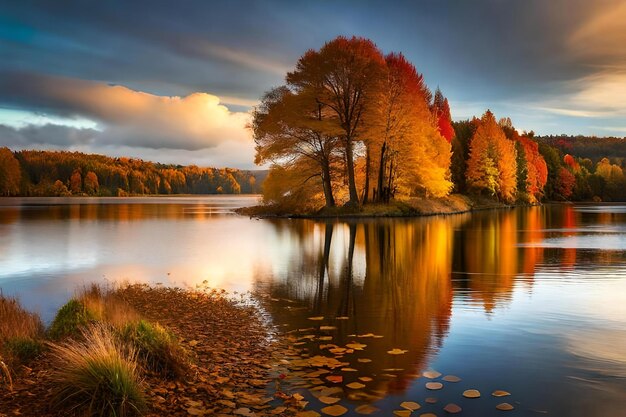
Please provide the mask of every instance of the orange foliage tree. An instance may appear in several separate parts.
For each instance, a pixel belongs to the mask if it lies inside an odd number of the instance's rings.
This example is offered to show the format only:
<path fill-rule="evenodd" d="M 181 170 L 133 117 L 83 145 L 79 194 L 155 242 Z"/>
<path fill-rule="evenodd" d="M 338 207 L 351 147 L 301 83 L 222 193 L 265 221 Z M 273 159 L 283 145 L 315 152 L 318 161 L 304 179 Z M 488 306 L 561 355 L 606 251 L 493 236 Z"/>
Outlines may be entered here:
<path fill-rule="evenodd" d="M 450 143 L 455 135 L 454 129 L 452 125 L 451 113 L 448 101 L 443 95 L 440 89 L 438 87 L 435 93 L 431 110 L 437 122 L 437 126 L 440 134 Z"/>
<path fill-rule="evenodd" d="M 11 150 L 3 146 L 0 150 L 0 196 L 10 196 L 19 194 L 20 188 L 21 174 L 20 165 L 18 161 Z"/>
<path fill-rule="evenodd" d="M 492 112 L 488 110 L 482 117 L 470 143 L 469 159 L 467 163 L 467 182 L 469 187 L 480 193 L 486 190 L 489 194 L 497 196 L 503 201 L 510 202 L 515 201 L 516 189 L 516 172 L 517 168 L 515 144 L 512 140 L 507 139 L 502 129 L 498 124 Z"/>

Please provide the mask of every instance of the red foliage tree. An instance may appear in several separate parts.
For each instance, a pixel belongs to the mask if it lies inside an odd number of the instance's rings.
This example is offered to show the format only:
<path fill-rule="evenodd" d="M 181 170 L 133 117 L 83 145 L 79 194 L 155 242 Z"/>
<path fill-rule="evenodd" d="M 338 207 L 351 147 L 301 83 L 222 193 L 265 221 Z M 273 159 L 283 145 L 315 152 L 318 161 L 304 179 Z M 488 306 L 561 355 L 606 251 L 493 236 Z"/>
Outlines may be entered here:
<path fill-rule="evenodd" d="M 576 183 L 575 177 L 566 167 L 561 167 L 557 175 L 557 180 L 555 186 L 555 190 L 557 194 L 561 197 L 566 200 L 572 196 L 574 187 Z"/>
<path fill-rule="evenodd" d="M 448 101 L 443 95 L 440 89 L 438 88 L 435 93 L 434 99 L 431 107 L 431 111 L 436 119 L 439 132 L 450 144 L 455 134 L 452 124 L 450 109 Z"/>

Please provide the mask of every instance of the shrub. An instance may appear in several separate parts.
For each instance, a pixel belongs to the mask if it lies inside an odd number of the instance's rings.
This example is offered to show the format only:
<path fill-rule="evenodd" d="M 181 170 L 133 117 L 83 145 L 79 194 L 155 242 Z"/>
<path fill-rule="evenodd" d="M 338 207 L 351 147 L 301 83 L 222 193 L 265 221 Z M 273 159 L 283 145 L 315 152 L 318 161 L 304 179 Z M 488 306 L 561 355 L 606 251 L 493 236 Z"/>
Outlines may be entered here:
<path fill-rule="evenodd" d="M 74 298 L 61 307 L 52 323 L 48 332 L 51 339 L 59 339 L 66 336 L 75 336 L 80 334 L 81 328 L 96 320 L 97 317 L 93 314 L 93 312 L 87 309 L 84 304 Z"/>
<path fill-rule="evenodd" d="M 8 340 L 4 343 L 3 350 L 7 357 L 9 363 L 14 367 L 19 364 L 25 364 L 31 361 L 41 353 L 43 349 L 43 343 L 39 340 L 27 338 L 13 338 Z"/>
<path fill-rule="evenodd" d="M 7 339 L 18 338 L 28 338 L 35 339 L 41 336 L 43 332 L 43 325 L 38 315 L 29 312 L 23 309 L 15 298 L 4 297 L 0 293 L 0 347 Z"/>
<path fill-rule="evenodd" d="M 152 371 L 157 372 L 167 377 L 179 377 L 185 374 L 188 370 L 190 365 L 188 352 L 182 347 L 174 335 L 159 324 L 153 324 L 144 320 L 128 324 L 121 330 L 120 335 L 123 341 L 133 345 L 137 351 L 138 357 L 144 364 L 146 368 Z"/>
<path fill-rule="evenodd" d="M 80 341 L 70 340 L 61 344 L 50 343 L 54 367 L 51 377 L 53 392 L 53 406 L 65 408 L 82 415 L 103 417 L 108 416 L 122 417 L 140 414 L 145 405 L 143 384 L 138 375 L 135 349 L 122 347 L 110 328 L 102 324 L 93 324 L 81 330 L 82 339 Z"/>

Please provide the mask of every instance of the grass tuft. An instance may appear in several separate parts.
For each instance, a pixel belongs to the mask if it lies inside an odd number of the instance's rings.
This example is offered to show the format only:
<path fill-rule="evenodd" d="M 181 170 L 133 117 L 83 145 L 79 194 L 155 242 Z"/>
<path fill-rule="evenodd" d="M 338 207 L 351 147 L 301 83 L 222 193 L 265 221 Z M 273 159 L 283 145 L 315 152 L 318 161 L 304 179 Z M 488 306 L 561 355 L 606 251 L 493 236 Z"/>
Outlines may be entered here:
<path fill-rule="evenodd" d="M 161 374 L 167 377 L 180 377 L 186 374 L 190 367 L 189 354 L 180 344 L 174 335 L 157 323 L 153 324 L 145 320 L 141 320 L 133 323 L 128 323 L 120 332 L 121 339 L 126 343 L 133 345 L 137 351 L 139 359 L 143 362 L 145 367 L 150 370 Z"/>
<path fill-rule="evenodd" d="M 82 289 L 79 293 L 77 298 L 85 307 L 96 320 L 108 323 L 118 328 L 124 326 L 130 322 L 135 322 L 139 320 L 139 316 L 133 308 L 108 288 L 103 288 L 97 284 L 93 284 Z"/>
<path fill-rule="evenodd" d="M 55 366 L 51 376 L 51 380 L 54 393 L 53 405 L 80 415 L 104 417 L 121 417 L 137 415 L 145 408 L 144 386 L 139 376 L 135 349 L 122 347 L 110 327 L 102 324 L 93 324 L 81 330 L 82 340 L 72 340 L 59 344 L 50 343 L 51 351 Z"/>

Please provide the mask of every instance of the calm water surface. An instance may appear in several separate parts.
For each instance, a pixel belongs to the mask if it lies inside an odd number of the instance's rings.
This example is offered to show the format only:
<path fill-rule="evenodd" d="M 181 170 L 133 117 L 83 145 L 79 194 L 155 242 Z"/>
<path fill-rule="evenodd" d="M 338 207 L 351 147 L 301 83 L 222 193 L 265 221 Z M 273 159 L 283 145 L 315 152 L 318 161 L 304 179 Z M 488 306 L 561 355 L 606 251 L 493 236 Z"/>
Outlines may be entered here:
<path fill-rule="evenodd" d="M 303 340 L 313 355 L 324 342 L 341 346 L 356 340 L 368 347 L 344 358 L 358 372 L 344 372 L 346 383 L 363 375 L 374 378 L 363 391 L 386 416 L 403 401 L 417 401 L 424 407 L 413 415 L 428 411 L 443 415 L 442 406 L 452 401 L 464 407 L 463 415 L 489 416 L 503 414 L 493 407 L 504 400 L 517 407 L 508 415 L 599 416 L 626 416 L 626 205 L 557 205 L 440 217 L 357 221 L 255 220 L 233 214 L 232 208 L 256 203 L 256 197 L 180 197 L 172 198 L 84 199 L 0 199 L 0 287 L 5 295 L 17 295 L 24 305 L 48 321 L 78 286 L 91 282 L 122 281 L 159 283 L 192 287 L 205 281 L 212 287 L 266 294 L 266 305 L 276 321 L 294 336 L 333 336 L 332 342 Z M 447 384 L 442 391 L 427 391 L 421 372 L 431 369 L 461 377 L 461 383 Z M 460 394 L 467 388 L 478 388 L 484 396 L 476 400 L 463 399 Z M 495 389 L 507 390 L 513 395 L 499 400 L 489 395 Z M 401 356 L 386 354 L 392 347 L 409 351 Z M 336 326 L 336 330 L 304 330 L 319 325 Z M 426 405 L 425 397 L 438 397 L 438 404 Z M 363 401 L 343 401 L 351 410 Z M 322 323 L 308 320 L 310 316 L 324 316 Z M 356 362 L 359 357 L 373 360 L 368 363 Z M 369 333 L 382 337 L 359 337 Z"/>

